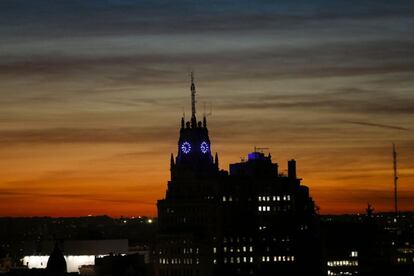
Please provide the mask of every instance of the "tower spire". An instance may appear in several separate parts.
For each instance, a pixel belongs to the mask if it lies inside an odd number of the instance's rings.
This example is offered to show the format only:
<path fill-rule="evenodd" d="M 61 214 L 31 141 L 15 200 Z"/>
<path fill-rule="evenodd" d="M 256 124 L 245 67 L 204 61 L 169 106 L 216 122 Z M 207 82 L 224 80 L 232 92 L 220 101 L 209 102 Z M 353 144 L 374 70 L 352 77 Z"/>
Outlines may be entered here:
<path fill-rule="evenodd" d="M 196 127 L 197 122 L 196 121 L 196 101 L 195 97 L 196 91 L 194 81 L 194 72 L 192 71 L 190 75 L 191 77 L 191 98 L 192 110 L 191 125 L 192 127 Z"/>

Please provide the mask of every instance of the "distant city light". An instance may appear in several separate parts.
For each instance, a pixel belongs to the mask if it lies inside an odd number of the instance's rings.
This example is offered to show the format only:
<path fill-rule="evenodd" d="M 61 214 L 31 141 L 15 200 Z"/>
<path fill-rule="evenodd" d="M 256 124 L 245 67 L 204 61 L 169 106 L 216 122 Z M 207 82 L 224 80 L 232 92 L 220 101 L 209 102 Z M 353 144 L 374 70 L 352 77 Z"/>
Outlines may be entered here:
<path fill-rule="evenodd" d="M 148 219 L 147 221 L 150 225 L 153 221 L 152 219 Z"/>
<path fill-rule="evenodd" d="M 67 264 L 67 268 L 68 272 L 79 272 L 79 267 L 83 265 L 94 265 L 95 263 L 95 256 L 93 255 L 68 255 L 63 257 L 65 258 Z M 29 269 L 36 268 L 40 269 L 45 268 L 46 268 L 48 259 L 49 259 L 49 256 L 45 255 L 41 256 L 37 255 L 34 255 L 30 256 L 26 256 L 21 259 L 24 265 L 26 265 Z"/>

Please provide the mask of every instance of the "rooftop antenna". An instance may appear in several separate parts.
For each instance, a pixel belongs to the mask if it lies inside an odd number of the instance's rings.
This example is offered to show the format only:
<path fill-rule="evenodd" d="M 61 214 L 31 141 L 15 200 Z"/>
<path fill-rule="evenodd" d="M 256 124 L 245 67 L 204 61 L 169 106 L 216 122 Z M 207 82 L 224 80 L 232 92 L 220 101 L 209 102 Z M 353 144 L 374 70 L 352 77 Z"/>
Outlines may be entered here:
<path fill-rule="evenodd" d="M 196 127 L 196 102 L 195 97 L 196 91 L 194 81 L 194 71 L 191 71 L 190 78 L 191 76 L 191 101 L 192 111 L 192 115 L 191 119 L 192 127 Z"/>
<path fill-rule="evenodd" d="M 209 106 L 209 110 L 210 111 L 206 112 L 206 103 L 203 104 L 204 112 L 204 117 L 207 117 L 212 115 L 212 104 L 210 101 Z"/>
<path fill-rule="evenodd" d="M 397 170 L 397 154 L 395 144 L 393 143 L 393 166 L 394 178 L 393 176 L 394 184 L 394 203 L 395 215 L 398 216 L 398 203 L 397 184 L 398 179 Z"/>

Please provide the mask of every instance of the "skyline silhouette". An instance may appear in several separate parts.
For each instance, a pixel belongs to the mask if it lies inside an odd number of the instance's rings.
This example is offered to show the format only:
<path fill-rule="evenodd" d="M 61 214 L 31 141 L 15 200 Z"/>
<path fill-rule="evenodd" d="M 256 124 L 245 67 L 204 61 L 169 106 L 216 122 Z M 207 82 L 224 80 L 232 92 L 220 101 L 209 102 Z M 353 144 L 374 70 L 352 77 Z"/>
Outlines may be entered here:
<path fill-rule="evenodd" d="M 213 147 L 211 151 L 220 155 L 220 168 L 225 170 L 257 147 L 267 147 L 283 173 L 287 170 L 284 160 L 296 159 L 300 165 L 299 171 L 322 213 L 363 213 L 367 203 L 371 203 L 377 212 L 393 210 L 393 181 L 392 142 L 398 148 L 399 210 L 414 210 L 414 122 L 412 118 L 414 107 L 414 43 L 413 39 L 414 5 L 411 1 L 379 1 L 357 5 L 348 1 L 316 1 L 310 4 L 306 1 L 271 3 L 267 1 L 238 1 L 237 6 L 230 1 L 214 1 L 210 4 L 177 0 L 174 4 L 163 1 L 60 1 L 45 0 L 37 3 L 4 0 L 0 4 L 0 168 L 0 216 L 85 216 L 89 215 L 134 216 L 143 215 L 156 216 L 156 202 L 165 192 L 170 154 L 176 152 L 177 118 L 185 111 L 187 120 L 191 113 L 188 89 L 188 72 L 194 68 L 197 75 L 198 114 L 213 112 L 208 118 Z"/>

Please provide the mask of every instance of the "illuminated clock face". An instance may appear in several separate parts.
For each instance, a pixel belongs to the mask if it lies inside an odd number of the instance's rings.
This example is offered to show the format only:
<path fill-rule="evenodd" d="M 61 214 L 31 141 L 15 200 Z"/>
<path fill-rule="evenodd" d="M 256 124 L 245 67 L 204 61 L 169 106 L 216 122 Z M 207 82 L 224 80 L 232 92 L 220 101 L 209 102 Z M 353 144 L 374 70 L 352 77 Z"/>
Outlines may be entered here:
<path fill-rule="evenodd" d="M 201 152 L 205 154 L 206 153 L 208 152 L 209 148 L 209 146 L 207 142 L 202 142 L 200 146 Z"/>
<path fill-rule="evenodd" d="M 191 146 L 189 142 L 183 142 L 181 146 L 181 150 L 184 154 L 188 154 L 191 150 Z"/>

